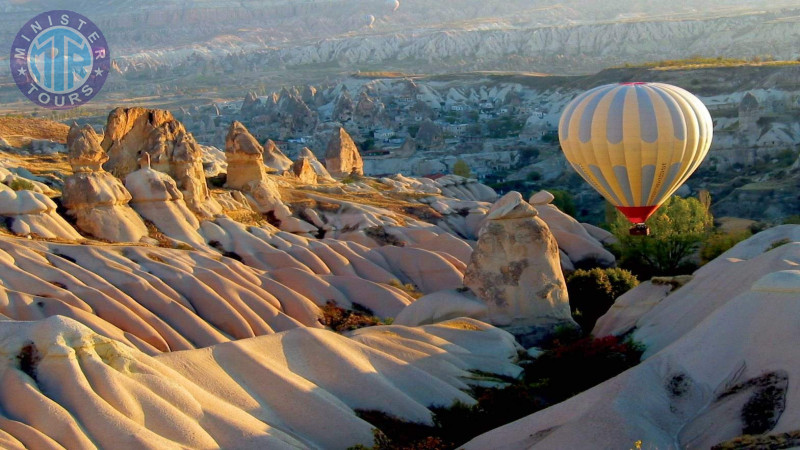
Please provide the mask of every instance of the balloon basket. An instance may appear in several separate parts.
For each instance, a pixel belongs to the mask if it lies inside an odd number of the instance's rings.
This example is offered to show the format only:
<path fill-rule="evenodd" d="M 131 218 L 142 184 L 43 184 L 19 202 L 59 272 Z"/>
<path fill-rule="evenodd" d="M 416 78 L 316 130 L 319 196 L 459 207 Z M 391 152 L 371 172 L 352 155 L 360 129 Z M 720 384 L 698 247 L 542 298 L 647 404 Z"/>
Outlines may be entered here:
<path fill-rule="evenodd" d="M 643 223 L 638 223 L 629 229 L 629 234 L 633 236 L 650 236 L 650 230 L 648 226 Z"/>

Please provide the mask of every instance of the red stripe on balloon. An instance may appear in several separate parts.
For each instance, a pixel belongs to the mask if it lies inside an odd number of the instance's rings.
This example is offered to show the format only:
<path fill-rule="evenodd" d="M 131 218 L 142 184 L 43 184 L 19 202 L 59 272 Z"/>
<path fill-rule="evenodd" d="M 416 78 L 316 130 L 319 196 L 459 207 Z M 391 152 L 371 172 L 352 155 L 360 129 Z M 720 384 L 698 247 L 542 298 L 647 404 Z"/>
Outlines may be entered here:
<path fill-rule="evenodd" d="M 616 206 L 616 207 L 630 222 L 635 224 L 640 223 L 644 223 L 656 210 L 660 206 L 656 205 L 654 206 L 638 206 L 634 207 Z"/>

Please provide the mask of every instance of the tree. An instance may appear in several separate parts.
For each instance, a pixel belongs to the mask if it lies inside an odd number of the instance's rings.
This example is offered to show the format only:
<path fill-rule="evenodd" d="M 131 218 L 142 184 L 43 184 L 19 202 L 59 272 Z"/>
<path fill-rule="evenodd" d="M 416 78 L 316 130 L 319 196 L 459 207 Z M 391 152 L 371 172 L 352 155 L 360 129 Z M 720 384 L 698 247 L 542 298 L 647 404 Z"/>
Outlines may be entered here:
<path fill-rule="evenodd" d="M 681 198 L 674 195 L 658 209 L 646 222 L 651 231 L 651 236 L 631 236 L 628 231 L 631 225 L 619 211 L 610 226 L 611 230 L 619 240 L 620 266 L 630 270 L 642 279 L 647 279 L 655 275 L 674 275 L 691 272 L 696 266 L 688 261 L 713 226 L 713 217 L 703 204 L 695 198 Z"/>
<path fill-rule="evenodd" d="M 577 212 L 573 196 L 568 191 L 555 189 L 548 190 L 554 196 L 554 200 L 551 203 L 564 213 L 574 217 L 576 216 Z"/>
<path fill-rule="evenodd" d="M 578 269 L 567 277 L 566 282 L 569 297 L 569 301 L 573 317 L 587 335 L 592 330 L 598 318 L 605 314 L 619 296 L 638 285 L 638 279 L 629 271 L 616 268 L 594 268 L 590 270 Z"/>
<path fill-rule="evenodd" d="M 468 165 L 464 160 L 459 159 L 454 163 L 453 170 L 453 174 L 467 178 L 473 177 L 472 176 L 470 169 Z"/>

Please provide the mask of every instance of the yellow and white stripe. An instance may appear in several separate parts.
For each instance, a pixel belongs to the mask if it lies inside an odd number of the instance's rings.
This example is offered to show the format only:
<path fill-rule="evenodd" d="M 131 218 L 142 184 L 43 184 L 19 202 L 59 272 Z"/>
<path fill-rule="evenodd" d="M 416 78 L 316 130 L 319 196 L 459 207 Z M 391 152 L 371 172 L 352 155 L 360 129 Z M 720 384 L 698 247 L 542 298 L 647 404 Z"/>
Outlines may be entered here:
<path fill-rule="evenodd" d="M 677 190 L 697 168 L 709 150 L 713 131 L 711 115 L 699 99 L 683 89 L 663 83 L 621 83 L 601 86 L 585 92 L 567 105 L 559 122 L 559 137 L 563 151 L 567 159 L 579 174 L 615 206 L 629 207 L 658 206 Z"/>

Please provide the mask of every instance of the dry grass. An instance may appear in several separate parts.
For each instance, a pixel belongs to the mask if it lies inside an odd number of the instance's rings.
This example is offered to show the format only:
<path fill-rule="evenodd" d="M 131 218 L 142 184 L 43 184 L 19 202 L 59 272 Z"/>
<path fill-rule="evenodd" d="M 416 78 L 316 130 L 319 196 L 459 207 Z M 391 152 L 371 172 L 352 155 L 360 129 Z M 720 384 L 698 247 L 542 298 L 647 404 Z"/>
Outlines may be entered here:
<path fill-rule="evenodd" d="M 26 145 L 33 139 L 48 139 L 62 144 L 66 143 L 69 126 L 49 120 L 34 118 L 11 116 L 0 117 L 0 136 L 4 139 L 11 145 L 17 147 L 22 147 Z"/>
<path fill-rule="evenodd" d="M 714 220 L 719 224 L 718 227 L 722 232 L 728 233 L 732 233 L 746 231 L 750 230 L 750 227 L 756 223 L 756 221 L 748 219 L 733 217 L 721 217 Z"/>
<path fill-rule="evenodd" d="M 35 175 L 50 174 L 58 172 L 66 176 L 72 174 L 72 168 L 68 161 L 67 153 L 55 153 L 50 155 L 25 155 L 3 154 L 9 158 L 18 160 L 21 166 L 27 169 Z"/>
<path fill-rule="evenodd" d="M 223 212 L 230 218 L 235 221 L 248 226 L 257 226 L 259 227 L 268 225 L 268 222 L 262 214 L 251 210 L 243 209 L 237 210 L 227 210 Z"/>

